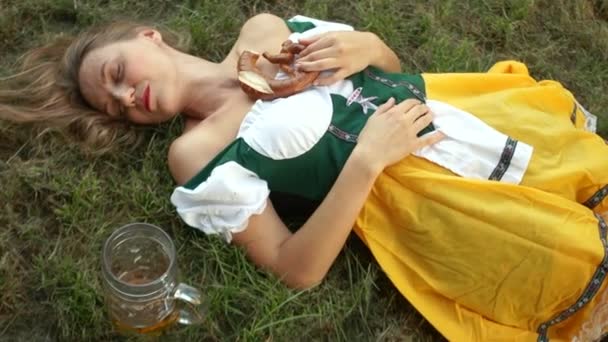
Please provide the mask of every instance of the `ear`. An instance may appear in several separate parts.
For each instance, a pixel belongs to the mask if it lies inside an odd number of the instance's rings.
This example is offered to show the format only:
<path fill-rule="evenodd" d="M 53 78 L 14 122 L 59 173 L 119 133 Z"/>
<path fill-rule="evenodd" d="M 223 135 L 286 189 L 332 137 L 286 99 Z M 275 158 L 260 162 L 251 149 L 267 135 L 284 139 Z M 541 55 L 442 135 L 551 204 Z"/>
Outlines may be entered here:
<path fill-rule="evenodd" d="M 138 33 L 138 37 L 149 39 L 156 43 L 160 43 L 163 42 L 162 36 L 160 32 L 154 29 L 150 28 L 144 28 Z"/>

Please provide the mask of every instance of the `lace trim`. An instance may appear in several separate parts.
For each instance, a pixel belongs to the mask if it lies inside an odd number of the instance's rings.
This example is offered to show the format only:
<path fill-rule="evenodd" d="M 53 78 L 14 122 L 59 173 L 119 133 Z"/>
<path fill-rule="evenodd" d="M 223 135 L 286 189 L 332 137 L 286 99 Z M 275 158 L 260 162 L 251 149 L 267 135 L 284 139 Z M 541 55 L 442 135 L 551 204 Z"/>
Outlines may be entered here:
<path fill-rule="evenodd" d="M 375 80 L 393 88 L 397 87 L 402 86 L 406 87 L 412 94 L 422 102 L 426 102 L 426 98 L 424 93 L 413 84 L 404 80 L 398 81 L 400 82 L 395 82 L 391 80 L 377 75 L 368 69 L 366 69 L 365 74 L 369 77 Z"/>
<path fill-rule="evenodd" d="M 608 185 L 606 185 L 595 193 L 594 195 L 585 202 L 582 204 L 584 205 L 591 209 L 593 209 L 602 202 L 604 198 L 608 197 Z"/>
<path fill-rule="evenodd" d="M 506 141 L 505 146 L 501 155 L 499 162 L 491 174 L 488 179 L 491 180 L 500 181 L 507 171 L 510 165 L 516 149 L 518 141 L 508 137 Z"/>
<path fill-rule="evenodd" d="M 600 237 L 604 250 L 604 257 L 583 293 L 575 303 L 550 320 L 540 325 L 537 331 L 538 335 L 537 341 L 542 342 L 548 342 L 548 329 L 552 326 L 557 324 L 569 318 L 586 305 L 596 296 L 605 279 L 608 272 L 608 247 L 607 234 L 608 226 L 604 220 L 602 215 L 597 214 Z M 600 335 L 603 327 L 608 327 L 608 322 L 600 320 Z M 600 310 L 604 305 L 600 304 L 594 308 L 593 313 Z M 583 339 L 582 341 L 592 341 L 595 339 Z M 603 304 L 605 302 L 604 297 L 601 298 Z M 608 310 L 607 306 L 604 310 Z M 592 322 L 591 326 L 595 325 Z M 595 322 L 594 318 L 591 319 Z"/>
<path fill-rule="evenodd" d="M 332 134 L 340 139 L 344 140 L 351 143 L 356 143 L 358 138 L 358 134 L 349 133 L 342 130 L 335 126 L 335 125 L 331 124 L 328 128 L 328 131 Z"/>

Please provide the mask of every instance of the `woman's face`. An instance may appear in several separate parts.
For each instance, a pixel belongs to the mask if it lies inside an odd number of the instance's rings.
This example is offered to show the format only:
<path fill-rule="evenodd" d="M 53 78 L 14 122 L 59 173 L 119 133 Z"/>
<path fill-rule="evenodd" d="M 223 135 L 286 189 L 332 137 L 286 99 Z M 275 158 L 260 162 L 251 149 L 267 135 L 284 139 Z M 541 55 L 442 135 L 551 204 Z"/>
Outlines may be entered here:
<path fill-rule="evenodd" d="M 150 29 L 138 33 L 136 37 L 131 39 L 109 44 L 91 51 L 85 56 L 79 71 L 79 83 L 81 92 L 86 101 L 94 108 L 111 116 L 118 117 L 122 116 L 135 123 L 144 124 L 158 123 L 169 120 L 182 110 L 176 66 L 169 54 L 170 48 L 163 43 L 160 32 Z"/>

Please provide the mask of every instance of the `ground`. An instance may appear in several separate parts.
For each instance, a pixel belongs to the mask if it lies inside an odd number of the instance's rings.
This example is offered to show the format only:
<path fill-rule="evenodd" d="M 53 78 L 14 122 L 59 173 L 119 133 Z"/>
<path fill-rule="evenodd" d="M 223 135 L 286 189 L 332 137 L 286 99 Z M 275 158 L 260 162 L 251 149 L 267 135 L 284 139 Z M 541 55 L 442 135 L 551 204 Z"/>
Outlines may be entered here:
<path fill-rule="evenodd" d="M 183 280 L 204 290 L 209 320 L 201 327 L 175 327 L 159 339 L 169 341 L 202 340 L 283 341 L 316 340 L 339 341 L 436 341 L 442 337 L 399 295 L 357 239 L 350 240 L 324 284 L 306 292 L 289 291 L 274 278 L 252 267 L 241 251 L 184 226 L 168 201 L 173 185 L 165 161 L 168 144 L 180 131 L 183 123 L 178 120 L 159 127 L 147 129 L 145 142 L 136 148 L 96 157 L 82 153 L 75 143 L 59 135 L 0 122 L 0 340 L 71 341 L 122 340 L 112 329 L 104 310 L 99 257 L 103 241 L 116 226 L 141 220 L 162 226 L 175 240 Z M 118 18 L 139 18 L 191 34 L 195 53 L 218 62 L 234 42 L 241 24 L 251 15 L 267 11 L 286 18 L 298 14 L 347 23 L 377 33 L 399 54 L 405 72 L 485 71 L 497 60 L 514 59 L 526 63 L 535 79 L 556 79 L 569 88 L 586 108 L 600 117 L 599 131 L 605 138 L 608 134 L 608 2 L 604 0 L 332 0 L 328 1 L 246 0 L 173 0 L 0 0 L 0 81 L 11 73 L 16 56 L 59 33 L 75 33 L 93 23 Z"/>

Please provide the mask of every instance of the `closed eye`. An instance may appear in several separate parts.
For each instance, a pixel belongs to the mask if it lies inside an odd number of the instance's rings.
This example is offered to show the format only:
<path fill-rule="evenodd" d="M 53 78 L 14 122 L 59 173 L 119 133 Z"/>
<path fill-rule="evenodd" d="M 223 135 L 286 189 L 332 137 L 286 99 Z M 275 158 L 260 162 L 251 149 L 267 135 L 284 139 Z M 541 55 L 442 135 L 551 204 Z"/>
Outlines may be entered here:
<path fill-rule="evenodd" d="M 121 64 L 117 64 L 116 69 L 115 67 L 113 76 L 115 84 L 116 83 L 120 83 L 122 75 L 122 68 Z"/>
<path fill-rule="evenodd" d="M 124 72 L 124 67 L 122 63 L 121 62 L 118 66 L 117 79 L 118 82 L 121 82 L 123 80 Z"/>

